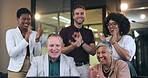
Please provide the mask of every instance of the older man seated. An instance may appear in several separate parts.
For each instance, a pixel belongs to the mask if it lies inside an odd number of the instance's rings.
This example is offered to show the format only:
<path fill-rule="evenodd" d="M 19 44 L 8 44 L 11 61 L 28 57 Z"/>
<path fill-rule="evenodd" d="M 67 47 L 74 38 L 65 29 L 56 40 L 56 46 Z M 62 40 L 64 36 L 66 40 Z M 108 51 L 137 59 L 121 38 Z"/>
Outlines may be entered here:
<path fill-rule="evenodd" d="M 39 56 L 34 58 L 31 64 L 31 66 L 27 74 L 27 77 L 38 76 L 79 76 L 79 75 L 76 68 L 74 60 L 72 57 L 69 57 L 63 54 L 61 54 L 61 50 L 64 46 L 64 44 L 62 38 L 58 35 L 54 34 L 50 34 L 52 35 L 49 35 L 46 43 L 46 49 L 48 53 L 44 54 L 46 55 Z"/>
<path fill-rule="evenodd" d="M 127 63 L 121 60 L 116 60 L 112 58 L 112 47 L 110 43 L 106 41 L 101 41 L 103 42 L 100 42 L 97 48 L 96 52 L 97 54 L 96 53 L 97 58 L 100 63 L 100 64 L 97 65 L 91 68 L 90 67 L 89 74 L 89 78 L 131 78 L 129 69 Z"/>

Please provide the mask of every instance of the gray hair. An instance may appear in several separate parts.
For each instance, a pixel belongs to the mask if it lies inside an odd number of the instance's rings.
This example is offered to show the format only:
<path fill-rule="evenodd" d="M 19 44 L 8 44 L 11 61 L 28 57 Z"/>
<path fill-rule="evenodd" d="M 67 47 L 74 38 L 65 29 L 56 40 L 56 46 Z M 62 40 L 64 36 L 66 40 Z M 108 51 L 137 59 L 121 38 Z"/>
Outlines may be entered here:
<path fill-rule="evenodd" d="M 63 40 L 61 36 L 57 34 L 51 34 L 47 37 L 46 44 L 48 43 L 48 38 L 51 37 L 59 37 L 61 43 L 63 43 Z"/>
<path fill-rule="evenodd" d="M 102 46 L 107 46 L 109 51 L 112 52 L 112 47 L 111 43 L 105 40 L 106 41 L 102 41 L 98 44 L 97 49 Z"/>

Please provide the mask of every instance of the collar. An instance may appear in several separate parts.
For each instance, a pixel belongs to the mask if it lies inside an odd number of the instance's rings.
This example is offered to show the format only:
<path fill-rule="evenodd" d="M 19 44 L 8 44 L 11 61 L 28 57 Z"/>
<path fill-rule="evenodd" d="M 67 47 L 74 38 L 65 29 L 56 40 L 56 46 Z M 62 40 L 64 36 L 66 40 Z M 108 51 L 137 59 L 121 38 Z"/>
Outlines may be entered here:
<path fill-rule="evenodd" d="M 17 28 L 21 33 L 24 38 L 25 36 L 19 26 Z"/>
<path fill-rule="evenodd" d="M 113 74 L 115 67 L 116 61 L 118 60 L 116 60 L 112 58 L 111 57 L 112 61 L 111 59 L 112 63 L 111 66 L 111 70 L 108 76 L 109 77 L 111 77 L 112 73 Z"/>
<path fill-rule="evenodd" d="M 78 32 L 79 31 L 84 30 L 84 26 L 83 26 L 80 28 L 76 28 L 75 24 L 74 26 L 73 24 L 72 27 L 74 30 L 74 31 Z"/>
<path fill-rule="evenodd" d="M 23 35 L 18 25 L 16 29 L 16 31 L 17 29 L 19 33 L 22 37 L 23 39 Z"/>
<path fill-rule="evenodd" d="M 49 62 L 52 62 L 51 57 L 48 55 Z M 55 62 L 60 61 L 60 56 L 59 56 Z"/>
<path fill-rule="evenodd" d="M 16 29 L 21 33 L 22 33 L 19 27 L 18 25 Z"/>
<path fill-rule="evenodd" d="M 111 69 L 113 69 L 115 68 L 115 62 L 116 60 L 112 58 L 110 59 L 112 59 L 111 62 L 112 60 Z"/>

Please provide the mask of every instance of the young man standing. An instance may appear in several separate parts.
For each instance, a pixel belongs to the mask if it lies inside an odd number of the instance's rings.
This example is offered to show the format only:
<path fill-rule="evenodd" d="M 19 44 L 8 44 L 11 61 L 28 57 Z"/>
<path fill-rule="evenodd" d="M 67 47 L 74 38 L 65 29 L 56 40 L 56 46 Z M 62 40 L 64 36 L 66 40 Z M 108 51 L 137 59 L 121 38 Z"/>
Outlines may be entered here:
<path fill-rule="evenodd" d="M 63 53 L 69 56 L 73 57 L 76 63 L 77 68 L 79 73 L 81 77 L 82 78 L 88 78 L 89 62 L 89 54 L 94 55 L 95 55 L 95 48 L 96 48 L 94 39 L 93 32 L 90 30 L 83 27 L 83 23 L 85 19 L 85 8 L 82 6 L 79 5 L 74 8 L 73 13 L 74 25 L 64 28 L 60 31 L 60 34 L 63 39 L 65 46 L 62 50 L 62 54 Z"/>

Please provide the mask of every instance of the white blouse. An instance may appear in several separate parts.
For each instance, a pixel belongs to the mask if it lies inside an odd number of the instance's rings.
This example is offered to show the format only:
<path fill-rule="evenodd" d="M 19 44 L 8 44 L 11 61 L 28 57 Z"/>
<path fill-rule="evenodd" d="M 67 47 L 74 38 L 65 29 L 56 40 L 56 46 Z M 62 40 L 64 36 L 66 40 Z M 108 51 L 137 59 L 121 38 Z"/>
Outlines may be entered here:
<path fill-rule="evenodd" d="M 134 40 L 131 36 L 127 35 L 125 35 L 119 40 L 121 41 L 117 42 L 120 46 L 128 51 L 130 56 L 131 56 L 130 60 L 129 60 L 130 62 L 135 54 L 136 48 L 136 46 Z M 121 59 L 123 58 L 121 58 L 116 50 L 112 44 L 113 49 L 113 53 L 112 57 L 115 59 L 123 60 Z M 108 42 L 111 38 L 112 37 L 107 37 L 106 39 Z"/>

